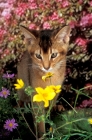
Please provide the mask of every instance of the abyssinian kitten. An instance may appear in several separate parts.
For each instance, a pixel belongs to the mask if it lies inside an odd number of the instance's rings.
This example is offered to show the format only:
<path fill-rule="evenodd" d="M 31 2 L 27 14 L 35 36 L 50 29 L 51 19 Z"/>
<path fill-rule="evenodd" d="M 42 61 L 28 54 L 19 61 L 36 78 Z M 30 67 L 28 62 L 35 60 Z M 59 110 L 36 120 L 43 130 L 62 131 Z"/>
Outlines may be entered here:
<path fill-rule="evenodd" d="M 66 56 L 69 44 L 70 33 L 70 29 L 71 30 L 69 26 L 66 26 L 59 30 L 60 29 L 50 30 L 42 30 L 40 31 L 30 30 L 23 26 L 20 27 L 25 37 L 25 42 L 27 51 L 26 51 L 18 65 L 18 78 L 23 80 L 26 86 L 30 85 L 31 86 L 34 88 L 36 87 L 40 87 L 44 88 L 48 85 L 50 85 L 49 77 L 45 82 L 42 80 L 42 76 L 46 74 L 47 72 L 51 72 L 54 73 L 53 77 L 51 77 L 51 81 L 53 85 L 62 85 L 64 79 L 66 66 Z M 26 95 L 22 89 L 18 91 L 19 99 L 24 102 L 30 102 L 30 97 Z M 38 126 L 39 136 L 41 137 L 44 132 L 45 134 L 45 126 L 44 122 L 41 122 L 37 124 Z M 44 113 L 44 110 L 43 103 L 39 103 Z M 36 109 L 34 114 L 33 115 L 34 119 L 35 117 L 35 116 L 37 109 Z M 56 97 L 54 101 L 55 103 L 57 98 L 57 97 Z M 36 101 L 35 103 L 32 103 L 37 105 Z M 59 94 L 56 95 L 58 96 Z M 34 92 L 33 94 L 35 94 Z"/>

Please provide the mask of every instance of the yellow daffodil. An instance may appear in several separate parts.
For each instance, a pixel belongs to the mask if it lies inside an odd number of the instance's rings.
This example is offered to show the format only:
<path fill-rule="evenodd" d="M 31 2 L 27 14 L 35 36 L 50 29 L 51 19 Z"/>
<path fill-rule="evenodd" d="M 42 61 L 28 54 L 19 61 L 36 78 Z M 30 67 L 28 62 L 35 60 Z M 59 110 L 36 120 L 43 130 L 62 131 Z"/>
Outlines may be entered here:
<path fill-rule="evenodd" d="M 49 72 L 47 73 L 43 76 L 42 77 L 43 82 L 44 81 L 48 78 L 52 77 L 53 75 L 53 73 Z"/>
<path fill-rule="evenodd" d="M 51 85 L 48 87 L 53 89 L 55 93 L 60 93 L 61 89 L 61 85 L 53 86 L 55 85 Z"/>
<path fill-rule="evenodd" d="M 35 89 L 38 94 L 34 95 L 33 98 L 33 103 L 35 101 L 39 102 L 43 101 L 44 103 L 44 107 L 48 107 L 49 105 L 49 100 L 52 100 L 55 96 L 56 94 L 53 89 L 48 86 L 49 87 L 47 87 L 44 89 L 40 87 L 35 88 Z"/>
<path fill-rule="evenodd" d="M 15 88 L 16 89 L 20 89 L 24 87 L 24 83 L 22 79 L 17 79 L 17 84 L 14 84 Z"/>
<path fill-rule="evenodd" d="M 92 118 L 89 118 L 88 121 L 91 125 L 92 123 Z"/>

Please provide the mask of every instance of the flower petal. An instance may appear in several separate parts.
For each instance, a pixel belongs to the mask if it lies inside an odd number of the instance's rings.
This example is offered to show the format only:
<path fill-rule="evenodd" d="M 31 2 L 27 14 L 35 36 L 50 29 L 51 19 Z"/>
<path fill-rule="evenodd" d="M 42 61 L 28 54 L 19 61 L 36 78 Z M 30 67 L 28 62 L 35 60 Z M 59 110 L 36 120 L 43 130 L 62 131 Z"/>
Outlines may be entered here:
<path fill-rule="evenodd" d="M 35 89 L 38 94 L 42 94 L 44 91 L 44 89 L 40 87 L 39 87 L 35 88 Z"/>
<path fill-rule="evenodd" d="M 50 101 L 46 100 L 45 101 L 44 107 L 48 107 L 49 106 L 49 102 Z"/>
<path fill-rule="evenodd" d="M 18 84 L 14 84 L 16 90 L 17 89 L 21 89 L 21 86 Z"/>
<path fill-rule="evenodd" d="M 48 86 L 48 87 L 53 89 L 55 93 L 60 93 L 61 89 L 61 85 L 53 86 L 55 85 L 52 85 Z"/>
<path fill-rule="evenodd" d="M 41 102 L 42 101 L 42 97 L 39 95 L 37 94 L 33 96 L 33 103 L 34 101 Z"/>
<path fill-rule="evenodd" d="M 53 90 L 49 87 L 46 87 L 45 91 L 46 93 L 46 97 L 48 100 L 52 100 L 56 95 L 57 94 L 53 91 L 55 90 Z"/>
<path fill-rule="evenodd" d="M 24 86 L 24 81 L 23 83 L 22 79 L 17 79 L 18 84 L 22 87 Z"/>
<path fill-rule="evenodd" d="M 42 80 L 45 81 L 47 77 L 46 76 L 42 76 Z"/>

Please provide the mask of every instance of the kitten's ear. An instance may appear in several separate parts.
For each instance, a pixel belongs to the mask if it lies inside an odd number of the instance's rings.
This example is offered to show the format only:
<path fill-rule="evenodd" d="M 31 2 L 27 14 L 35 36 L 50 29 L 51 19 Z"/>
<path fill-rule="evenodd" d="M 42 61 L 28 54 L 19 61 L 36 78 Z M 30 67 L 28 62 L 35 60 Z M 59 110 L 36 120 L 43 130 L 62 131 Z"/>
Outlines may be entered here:
<path fill-rule="evenodd" d="M 70 38 L 70 34 L 71 28 L 68 26 L 63 27 L 56 35 L 55 38 L 58 42 L 62 42 L 63 40 L 64 43 L 68 43 Z"/>
<path fill-rule="evenodd" d="M 20 24 L 20 28 L 23 33 L 25 37 L 27 42 L 31 41 L 29 42 L 32 43 L 36 40 L 36 38 L 29 30 L 29 29 L 21 25 Z"/>

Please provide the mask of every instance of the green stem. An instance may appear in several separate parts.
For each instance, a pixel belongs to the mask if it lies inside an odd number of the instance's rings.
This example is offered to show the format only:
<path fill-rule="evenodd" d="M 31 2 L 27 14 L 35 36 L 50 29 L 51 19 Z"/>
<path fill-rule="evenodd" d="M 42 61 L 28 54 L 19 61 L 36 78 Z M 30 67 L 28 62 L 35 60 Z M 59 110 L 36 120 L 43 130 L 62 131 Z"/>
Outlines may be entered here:
<path fill-rule="evenodd" d="M 83 120 L 87 120 L 83 118 L 76 120 L 69 122 L 68 122 L 65 124 L 55 129 L 56 130 L 57 130 L 69 124 L 76 122 Z"/>
<path fill-rule="evenodd" d="M 36 139 L 36 136 L 31 129 L 25 118 L 23 113 L 22 113 L 20 109 L 20 112 L 23 118 L 26 123 L 26 124 L 28 127 L 30 131 L 35 137 Z M 20 108 L 18 101 L 17 103 L 18 107 Z"/>
<path fill-rule="evenodd" d="M 80 91 L 81 91 L 88 88 L 92 87 L 92 85 L 88 86 L 85 87 L 80 89 Z"/>
<path fill-rule="evenodd" d="M 77 91 L 76 100 L 75 98 L 74 109 L 77 103 L 78 97 L 80 93 L 81 92 Z"/>
<path fill-rule="evenodd" d="M 74 112 L 78 113 L 77 112 L 66 100 L 62 97 L 61 98 L 74 110 Z"/>
<path fill-rule="evenodd" d="M 50 112 L 53 105 L 53 101 L 51 101 L 51 102 L 48 112 L 47 110 L 46 119 L 48 117 Z"/>

